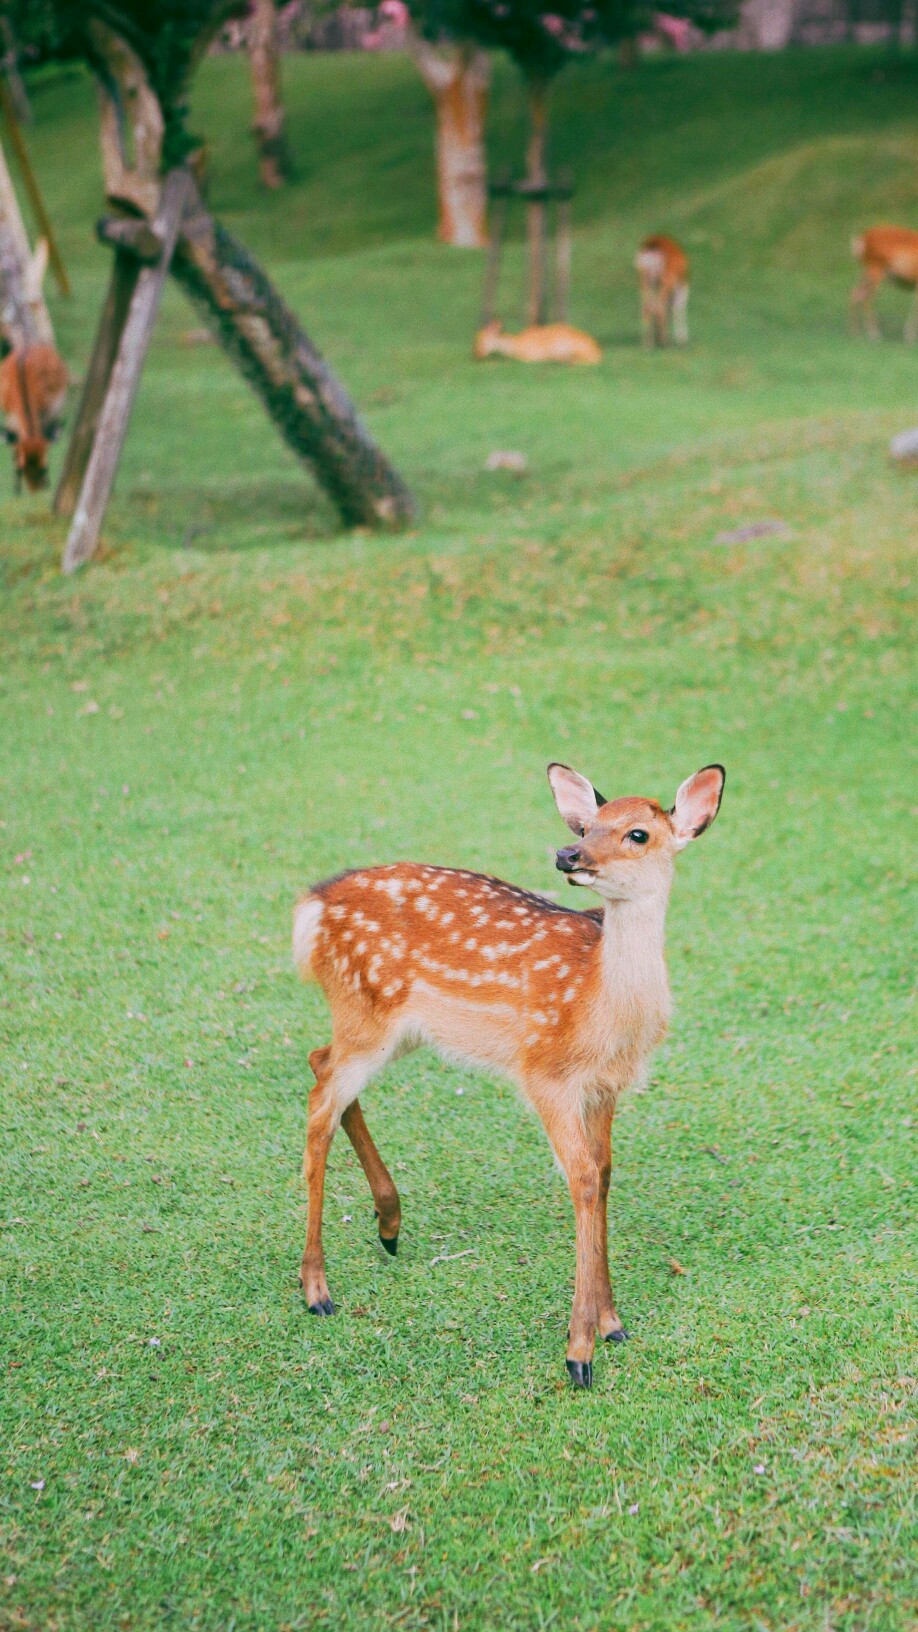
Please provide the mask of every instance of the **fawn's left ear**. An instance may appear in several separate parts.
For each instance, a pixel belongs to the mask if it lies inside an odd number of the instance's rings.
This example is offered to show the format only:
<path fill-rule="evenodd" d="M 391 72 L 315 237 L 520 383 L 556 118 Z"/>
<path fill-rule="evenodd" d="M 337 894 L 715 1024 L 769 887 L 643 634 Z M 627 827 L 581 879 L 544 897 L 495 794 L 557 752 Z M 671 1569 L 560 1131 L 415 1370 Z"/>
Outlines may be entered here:
<path fill-rule="evenodd" d="M 725 782 L 725 771 L 723 767 L 715 764 L 704 768 L 682 783 L 678 790 L 672 814 L 676 839 L 680 848 L 701 834 L 711 825 L 719 810 Z"/>

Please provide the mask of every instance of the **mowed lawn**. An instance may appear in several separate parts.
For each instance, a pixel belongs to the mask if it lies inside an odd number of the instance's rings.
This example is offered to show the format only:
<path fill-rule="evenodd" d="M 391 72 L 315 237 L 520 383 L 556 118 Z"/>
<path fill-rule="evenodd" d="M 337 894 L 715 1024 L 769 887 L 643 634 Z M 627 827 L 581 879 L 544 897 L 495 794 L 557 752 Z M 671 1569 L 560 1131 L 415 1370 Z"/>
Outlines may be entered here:
<path fill-rule="evenodd" d="M 775 59 L 721 58 L 571 69 L 555 94 L 555 155 L 578 175 L 573 316 L 605 344 L 601 368 L 568 372 L 471 363 L 482 259 L 432 242 L 431 109 L 416 73 L 401 59 L 300 59 L 285 68 L 299 178 L 288 194 L 265 197 L 254 186 L 243 63 L 212 60 L 201 72 L 193 118 L 210 143 L 212 204 L 259 251 L 418 494 L 423 517 L 407 537 L 345 535 L 215 347 L 195 343 L 196 317 L 170 293 L 144 381 L 99 561 L 73 581 L 57 575 L 63 532 L 43 497 L 14 500 L 4 475 L 0 561 L 0 1039 L 2 1062 L 0 1628 L 44 1632 L 110 1629 L 647 1632 L 908 1632 L 916 1618 L 915 1078 L 910 1021 L 914 775 L 908 574 L 918 527 L 917 478 L 888 464 L 888 437 L 918 420 L 918 353 L 900 343 L 907 297 L 885 293 L 886 344 L 874 348 L 845 333 L 851 232 L 884 217 L 918 226 L 918 71 L 870 54 L 812 51 Z M 402 1192 L 405 1220 L 398 1259 L 381 1253 L 362 1176 L 343 1138 L 332 1151 L 325 1234 L 336 1319 L 311 1320 L 296 1283 L 306 1212 L 300 1172 L 310 1049 L 329 1035 L 321 994 L 297 986 L 289 957 L 290 906 L 308 881 L 346 865 L 406 856 L 490 870 L 538 890 L 558 887 L 550 852 L 565 839 L 543 772 L 550 758 L 572 762 L 608 792 L 671 796 L 682 777 L 716 759 L 729 773 L 718 824 L 681 859 L 669 922 L 675 1021 L 645 1091 L 622 1104 L 615 1134 L 612 1270 L 631 1344 L 598 1354 L 592 1394 L 569 1392 L 562 1363 L 573 1276 L 572 1210 L 540 1129 L 509 1088 L 417 1053 L 364 1097 L 369 1122 Z M 101 203 L 91 87 L 63 72 L 36 83 L 33 148 L 75 282 L 72 302 L 53 301 L 60 341 L 77 374 L 85 367 L 108 264 L 91 231 Z M 692 344 L 685 353 L 643 354 L 630 264 L 638 237 L 654 229 L 682 236 L 693 259 Z M 502 69 L 491 118 L 495 162 L 519 150 L 518 91 Z M 525 478 L 482 469 L 495 447 L 526 454 Z M 721 534 L 769 519 L 788 530 L 732 545 Z M 505 314 L 518 317 L 520 260 L 506 264 Z"/>

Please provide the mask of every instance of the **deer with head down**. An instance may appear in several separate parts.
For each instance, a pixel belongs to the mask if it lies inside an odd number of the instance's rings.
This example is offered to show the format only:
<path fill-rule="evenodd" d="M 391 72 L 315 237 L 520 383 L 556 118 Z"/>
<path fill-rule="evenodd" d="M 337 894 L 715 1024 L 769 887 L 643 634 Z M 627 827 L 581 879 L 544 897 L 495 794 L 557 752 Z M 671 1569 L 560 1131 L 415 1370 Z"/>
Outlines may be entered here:
<path fill-rule="evenodd" d="M 685 252 L 675 240 L 665 235 L 654 235 L 644 240 L 634 261 L 639 282 L 643 339 L 646 346 L 664 346 L 670 338 L 677 344 L 688 344 L 689 263 Z"/>
<path fill-rule="evenodd" d="M 48 446 L 60 433 L 68 383 L 66 367 L 54 347 L 44 342 L 15 347 L 0 364 L 0 407 L 5 418 L 5 437 L 12 446 L 16 488 L 18 492 L 23 478 L 30 492 L 40 490 L 47 482 Z"/>
<path fill-rule="evenodd" d="M 576 1276 L 566 1364 L 574 1386 L 591 1387 L 595 1337 L 620 1343 L 627 1336 L 613 1299 L 608 1265 L 606 1212 L 611 1170 L 611 1127 L 619 1094 L 639 1077 L 667 1028 L 670 1000 L 664 954 L 664 926 L 675 856 L 715 820 L 726 776 L 721 766 L 708 766 L 683 782 L 669 811 L 651 798 L 604 799 L 587 779 L 565 765 L 551 764 L 548 774 L 558 810 L 577 838 L 557 852 L 556 865 L 572 885 L 593 889 L 602 899 L 601 911 L 578 912 L 492 877 L 458 869 L 407 863 L 349 871 L 313 886 L 295 908 L 293 954 L 302 977 L 319 982 L 331 1007 L 332 1041 L 309 1055 L 316 1082 L 310 1096 L 304 1172 L 308 1187 L 308 1226 L 300 1277 L 311 1314 L 333 1315 L 322 1246 L 323 1191 L 329 1148 L 342 1124 L 369 1181 L 383 1247 L 395 1254 L 401 1219 L 400 1196 L 363 1119 L 358 1095 L 391 1060 L 423 1044 L 509 1077 L 538 1113 L 569 1186 L 576 1218 Z"/>

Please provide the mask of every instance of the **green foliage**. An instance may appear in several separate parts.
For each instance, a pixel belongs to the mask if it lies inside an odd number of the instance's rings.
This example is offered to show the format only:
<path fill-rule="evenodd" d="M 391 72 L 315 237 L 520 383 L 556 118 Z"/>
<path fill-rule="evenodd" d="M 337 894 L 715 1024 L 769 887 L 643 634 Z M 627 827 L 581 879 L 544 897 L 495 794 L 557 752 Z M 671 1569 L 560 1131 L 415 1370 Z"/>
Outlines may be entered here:
<path fill-rule="evenodd" d="M 495 1632 L 912 1632 L 916 1597 L 915 1130 L 910 902 L 902 884 L 914 651 L 915 478 L 889 469 L 886 439 L 915 420 L 915 356 L 899 339 L 909 297 L 885 291 L 886 344 L 871 347 L 846 335 L 850 234 L 873 219 L 914 220 L 916 73 L 883 81 L 884 56 L 840 51 L 654 61 L 625 74 L 597 60 L 557 84 L 559 158 L 578 170 L 572 316 L 604 341 L 601 367 L 568 371 L 471 362 L 481 263 L 434 244 L 429 98 L 412 64 L 395 56 L 290 60 L 284 73 L 293 143 L 316 161 L 278 199 L 260 191 L 248 160 L 244 61 L 217 57 L 196 77 L 194 121 L 211 134 L 213 207 L 267 264 L 425 503 L 412 537 L 343 537 L 241 383 L 170 289 L 145 373 L 100 561 L 75 582 L 56 571 L 63 530 L 42 496 L 16 502 L 0 468 L 0 980 L 2 1472 L 0 1627 L 38 1632 Z M 301 886 L 339 866 L 406 855 L 492 870 L 536 888 L 556 887 L 548 847 L 565 839 L 543 777 L 553 756 L 578 765 L 605 789 L 671 797 L 680 777 L 712 758 L 728 764 L 719 822 L 679 863 L 668 934 L 676 1016 L 645 1093 L 624 1099 L 614 1138 L 612 1263 L 631 1345 L 597 1357 L 593 1396 L 567 1394 L 562 1363 L 573 1268 L 572 1212 L 540 1130 L 509 1089 L 418 1054 L 397 1064 L 363 1102 L 406 1205 L 400 1258 L 379 1253 L 365 1183 L 345 1140 L 334 1143 L 327 1196 L 327 1248 L 338 1317 L 311 1321 L 297 1292 L 308 1049 L 328 1036 L 323 1003 L 289 968 L 290 905 Z M 67 362 L 84 372 L 109 261 L 85 231 L 99 198 L 95 101 L 86 81 L 38 75 L 32 147 L 76 289 L 53 313 Z M 672 229 L 693 259 L 692 344 L 686 352 L 642 353 L 631 255 L 642 234 Z M 519 144 L 516 74 L 498 62 L 490 127 L 497 161 Z M 784 519 L 793 535 L 723 545 L 720 533 L 765 518 Z M 493 448 L 520 448 L 531 467 L 523 479 L 482 469 Z"/>
<path fill-rule="evenodd" d="M 177 164 L 193 144 L 186 133 L 187 97 L 192 71 L 211 38 L 225 21 L 246 9 L 247 0 L 39 0 L 34 25 L 31 14 L 31 0 L 21 17 L 27 41 L 37 29 L 43 57 L 79 57 L 94 64 L 99 56 L 92 29 L 101 23 L 125 39 L 141 59 L 161 104 L 165 118 L 164 165 Z"/>
<path fill-rule="evenodd" d="M 554 76 L 570 59 L 605 45 L 636 37 L 651 21 L 656 7 L 648 0 L 556 0 L 481 0 L 415 0 L 416 10 L 426 31 L 433 37 L 472 38 L 483 45 L 504 48 L 528 77 L 546 79 Z M 736 14 L 735 0 L 676 0 L 665 8 L 671 14 L 692 19 L 701 28 L 727 27 Z"/>

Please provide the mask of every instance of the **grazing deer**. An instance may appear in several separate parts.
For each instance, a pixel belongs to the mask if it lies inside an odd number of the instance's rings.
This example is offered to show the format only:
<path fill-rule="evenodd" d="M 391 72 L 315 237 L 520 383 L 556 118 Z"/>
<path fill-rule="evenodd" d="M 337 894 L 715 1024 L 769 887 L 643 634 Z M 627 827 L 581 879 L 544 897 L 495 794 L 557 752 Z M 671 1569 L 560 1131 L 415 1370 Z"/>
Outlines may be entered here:
<path fill-rule="evenodd" d="M 47 478 L 48 445 L 60 432 L 68 382 L 67 368 L 52 345 L 36 343 L 14 348 L 0 364 L 0 407 L 5 417 L 5 436 L 14 449 L 15 486 L 18 493 L 23 477 L 30 491 L 37 491 L 45 485 Z"/>
<path fill-rule="evenodd" d="M 566 323 L 534 325 L 514 334 L 505 333 L 500 322 L 496 320 L 487 324 L 477 333 L 474 345 L 474 357 L 480 361 L 494 355 L 502 355 L 526 362 L 553 362 L 571 364 L 598 364 L 602 358 L 601 348 L 592 337 Z"/>
<path fill-rule="evenodd" d="M 323 1189 L 329 1148 L 341 1123 L 370 1182 L 383 1247 L 395 1254 L 401 1219 L 399 1195 L 367 1129 L 357 1097 L 389 1061 L 423 1044 L 512 1079 L 538 1113 L 569 1185 L 576 1217 L 576 1276 L 566 1366 L 575 1386 L 591 1387 L 595 1336 L 619 1342 L 627 1336 L 613 1301 L 608 1268 L 606 1210 L 611 1168 L 610 1134 L 618 1094 L 638 1077 L 667 1028 L 670 1003 L 664 952 L 664 923 L 675 855 L 713 822 L 726 778 L 722 766 L 708 766 L 681 784 L 672 811 L 645 797 L 605 801 L 585 778 L 564 765 L 552 764 L 547 772 L 558 809 L 578 841 L 557 851 L 556 864 L 572 884 L 592 888 L 604 901 L 601 911 L 578 912 L 497 879 L 462 870 L 408 863 L 348 871 L 312 887 L 295 909 L 292 947 L 300 974 L 321 984 L 332 1012 L 332 1041 L 309 1055 L 316 1082 L 310 1094 L 304 1173 L 308 1186 L 308 1228 L 300 1276 L 311 1314 L 333 1315 L 322 1248 Z"/>
<path fill-rule="evenodd" d="M 905 325 L 904 340 L 912 343 L 918 336 L 918 232 L 892 226 L 878 226 L 852 239 L 851 248 L 854 258 L 860 263 L 863 276 L 851 293 L 850 308 L 852 325 L 857 328 L 861 318 L 869 339 L 880 340 L 881 332 L 875 308 L 877 290 L 884 279 L 916 291 L 916 299 Z"/>
<path fill-rule="evenodd" d="M 670 337 L 677 344 L 686 344 L 688 340 L 687 312 L 690 286 L 688 261 L 684 251 L 676 241 L 664 235 L 655 235 L 644 240 L 635 259 L 635 267 L 639 279 L 643 343 L 648 346 L 664 346 Z"/>

